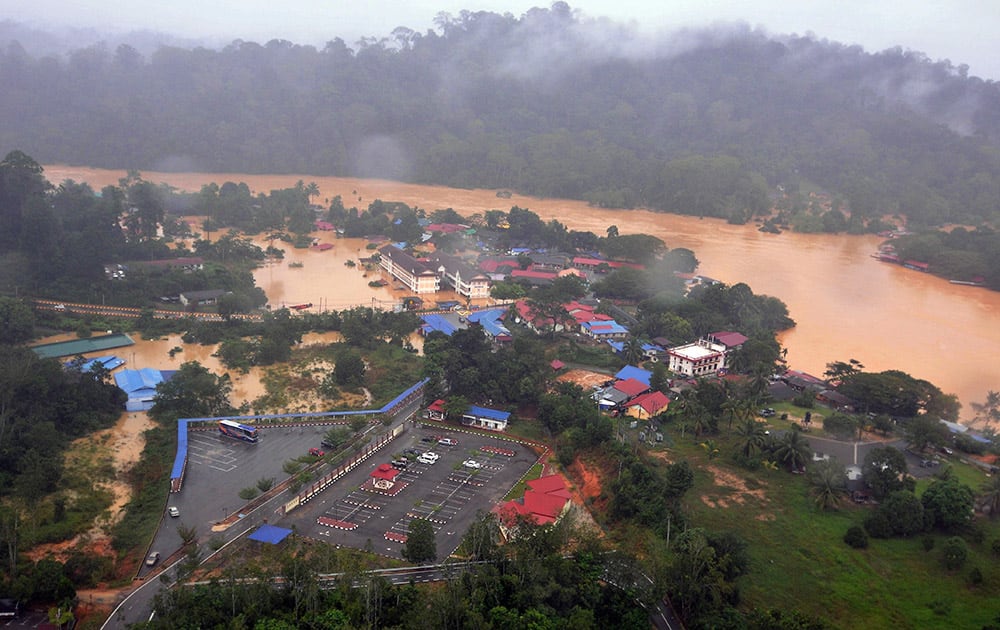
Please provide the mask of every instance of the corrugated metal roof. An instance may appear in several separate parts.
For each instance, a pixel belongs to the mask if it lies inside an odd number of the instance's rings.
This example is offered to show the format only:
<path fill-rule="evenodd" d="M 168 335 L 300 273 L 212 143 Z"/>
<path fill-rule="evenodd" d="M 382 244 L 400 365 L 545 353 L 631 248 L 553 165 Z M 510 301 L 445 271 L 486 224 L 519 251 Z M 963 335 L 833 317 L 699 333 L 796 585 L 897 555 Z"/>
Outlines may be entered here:
<path fill-rule="evenodd" d="M 80 339 L 39 345 L 31 348 L 40 358 L 57 358 L 78 355 L 120 347 L 129 346 L 135 343 L 129 336 L 122 333 Z"/>

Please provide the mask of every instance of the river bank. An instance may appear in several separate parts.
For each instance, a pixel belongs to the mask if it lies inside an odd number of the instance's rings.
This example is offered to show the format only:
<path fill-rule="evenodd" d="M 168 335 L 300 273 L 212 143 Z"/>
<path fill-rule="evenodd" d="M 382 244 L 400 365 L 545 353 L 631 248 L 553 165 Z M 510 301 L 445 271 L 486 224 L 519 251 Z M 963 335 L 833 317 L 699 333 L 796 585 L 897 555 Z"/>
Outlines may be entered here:
<path fill-rule="evenodd" d="M 1000 293 L 954 284 L 927 274 L 880 262 L 870 257 L 881 239 L 866 236 L 783 233 L 779 235 L 760 233 L 754 225 L 736 226 L 717 220 L 642 211 L 593 208 L 581 201 L 535 198 L 516 194 L 501 200 L 494 190 L 450 188 L 351 178 L 223 173 L 144 173 L 143 178 L 195 192 L 207 183 L 244 182 L 255 192 L 290 187 L 300 180 L 317 183 L 323 204 L 339 194 L 346 206 L 366 207 L 372 200 L 398 201 L 427 210 L 451 208 L 466 216 L 494 209 L 507 210 L 514 205 L 531 210 L 547 221 L 555 218 L 570 228 L 602 234 L 613 224 L 623 233 L 646 233 L 660 238 L 671 248 L 684 247 L 693 250 L 700 262 L 699 272 L 727 283 L 747 282 L 755 293 L 773 295 L 786 303 L 797 326 L 779 336 L 791 365 L 814 374 L 822 374 L 828 362 L 856 358 L 870 371 L 899 369 L 932 382 L 946 392 L 955 393 L 963 404 L 962 420 L 972 420 L 971 402 L 984 401 L 987 391 L 1000 389 L 1000 325 Z M 280 289 L 289 301 L 315 302 L 316 290 L 294 289 L 329 286 L 340 304 L 356 289 L 338 285 L 344 266 L 335 253 L 304 251 L 302 268 L 290 268 L 287 263 L 260 269 L 255 275 L 260 286 L 277 295 Z M 44 173 L 54 184 L 67 179 L 86 181 L 96 188 L 116 183 L 126 172 L 51 164 Z M 372 304 L 366 279 L 356 304 Z M 374 297 L 393 295 L 387 287 Z"/>

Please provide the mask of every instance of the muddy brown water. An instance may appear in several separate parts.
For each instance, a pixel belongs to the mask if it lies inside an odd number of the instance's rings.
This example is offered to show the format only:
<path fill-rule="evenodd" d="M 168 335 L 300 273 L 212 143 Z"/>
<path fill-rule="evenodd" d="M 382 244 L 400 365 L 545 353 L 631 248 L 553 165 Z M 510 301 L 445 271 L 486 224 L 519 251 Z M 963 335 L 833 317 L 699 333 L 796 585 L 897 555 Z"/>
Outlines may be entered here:
<path fill-rule="evenodd" d="M 546 220 L 557 219 L 570 228 L 604 234 L 609 225 L 617 225 L 621 233 L 646 233 L 662 238 L 669 248 L 686 247 L 694 251 L 701 263 L 699 273 L 730 283 L 747 282 L 756 293 L 772 295 L 784 301 L 799 326 L 780 335 L 790 366 L 820 375 L 829 361 L 856 358 L 870 370 L 901 369 L 960 397 L 964 421 L 972 418 L 971 402 L 984 400 L 987 391 L 1000 389 L 1000 293 L 961 285 L 870 258 L 880 240 L 873 236 L 762 234 L 752 226 L 733 226 L 721 221 L 639 211 L 596 209 L 578 201 L 534 198 L 515 194 L 509 199 L 497 199 L 495 190 L 470 190 L 363 179 L 285 175 L 143 172 L 144 179 L 194 191 L 207 183 L 246 182 L 255 193 L 294 186 L 297 181 L 316 182 L 321 194 L 315 201 L 324 204 L 339 194 L 346 206 L 366 207 L 372 200 L 399 201 L 430 211 L 449 207 L 464 215 L 517 206 L 530 209 Z M 345 267 L 346 260 L 366 254 L 364 239 L 335 239 L 331 233 L 316 233 L 317 238 L 335 245 L 329 251 L 295 250 L 285 245 L 286 261 L 261 268 L 254 275 L 273 305 L 307 302 L 338 309 L 357 304 L 376 305 L 398 301 L 402 294 L 390 285 L 376 290 L 366 284 L 378 273 Z M 126 172 L 57 165 L 45 167 L 45 175 L 53 184 L 69 179 L 88 182 L 96 189 L 122 179 Z M 287 264 L 301 261 L 301 269 Z"/>

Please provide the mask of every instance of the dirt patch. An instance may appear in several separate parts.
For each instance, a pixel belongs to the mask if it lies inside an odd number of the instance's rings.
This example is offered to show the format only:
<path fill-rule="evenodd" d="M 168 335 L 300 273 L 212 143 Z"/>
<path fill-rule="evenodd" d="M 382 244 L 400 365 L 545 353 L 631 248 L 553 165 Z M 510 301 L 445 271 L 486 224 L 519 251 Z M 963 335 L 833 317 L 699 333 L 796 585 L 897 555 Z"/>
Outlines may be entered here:
<path fill-rule="evenodd" d="M 575 384 L 586 390 L 595 387 L 600 386 L 612 378 L 609 375 L 582 369 L 572 369 L 556 377 L 556 381 L 561 382 L 567 382 Z"/>
<path fill-rule="evenodd" d="M 750 489 L 745 480 L 736 475 L 710 465 L 704 468 L 713 475 L 715 485 L 734 491 L 725 495 L 719 494 L 704 494 L 700 497 L 702 502 L 711 507 L 727 508 L 733 505 L 744 505 L 750 497 L 755 499 L 762 504 L 767 502 L 766 494 L 763 488 Z"/>

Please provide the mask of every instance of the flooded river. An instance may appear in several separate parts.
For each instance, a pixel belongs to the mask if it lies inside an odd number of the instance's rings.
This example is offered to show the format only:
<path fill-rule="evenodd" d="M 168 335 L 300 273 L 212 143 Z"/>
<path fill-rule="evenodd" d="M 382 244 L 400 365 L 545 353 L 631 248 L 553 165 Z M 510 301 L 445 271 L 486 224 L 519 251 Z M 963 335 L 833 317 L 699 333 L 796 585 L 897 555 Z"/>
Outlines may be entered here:
<path fill-rule="evenodd" d="M 756 293 L 772 295 L 785 302 L 798 326 L 780 336 L 792 366 L 819 375 L 830 361 L 855 358 L 871 370 L 900 369 L 958 395 L 963 404 L 962 417 L 967 421 L 973 416 L 969 403 L 984 400 L 987 391 L 1000 389 L 1000 327 L 1000 293 L 979 288 L 962 286 L 870 258 L 880 240 L 872 236 L 763 234 L 751 226 L 733 226 L 717 220 L 634 211 L 595 209 L 581 202 L 514 195 L 509 199 L 498 199 L 494 190 L 469 190 L 347 178 L 206 173 L 142 173 L 147 181 L 167 183 L 183 190 L 197 190 L 206 183 L 246 182 L 255 193 L 294 186 L 298 180 L 316 183 L 321 192 L 318 202 L 324 204 L 339 194 L 347 207 L 365 208 L 372 200 L 399 201 L 430 211 L 449 207 L 464 215 L 517 206 L 530 209 L 544 219 L 557 219 L 571 228 L 603 234 L 612 223 L 623 233 L 647 233 L 661 238 L 670 248 L 685 247 L 694 251 L 701 263 L 699 273 L 730 283 L 747 282 Z M 397 302 L 400 296 L 391 286 L 374 289 L 366 284 L 379 274 L 345 266 L 345 261 L 368 255 L 362 239 L 335 239 L 327 232 L 318 238 L 335 246 L 331 251 L 295 250 L 285 245 L 286 260 L 257 270 L 255 277 L 274 305 L 311 302 L 318 307 L 341 309 L 355 304 L 376 305 Z M 125 172 L 55 165 L 45 167 L 45 176 L 55 184 L 67 179 L 89 182 L 94 188 L 117 183 Z M 302 267 L 290 267 L 290 262 L 302 262 Z"/>

